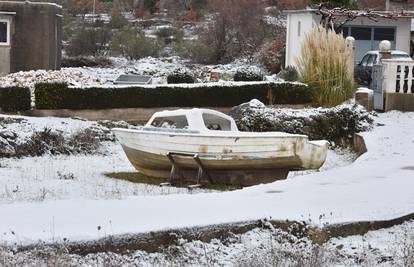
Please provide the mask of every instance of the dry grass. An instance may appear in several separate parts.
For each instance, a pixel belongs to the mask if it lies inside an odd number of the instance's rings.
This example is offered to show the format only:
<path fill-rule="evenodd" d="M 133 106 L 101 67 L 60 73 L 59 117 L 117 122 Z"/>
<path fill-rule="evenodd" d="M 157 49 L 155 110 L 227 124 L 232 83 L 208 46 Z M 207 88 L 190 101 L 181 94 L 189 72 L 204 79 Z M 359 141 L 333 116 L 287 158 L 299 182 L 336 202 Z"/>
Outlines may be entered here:
<path fill-rule="evenodd" d="M 169 182 L 169 179 L 163 178 L 158 178 L 146 176 L 140 173 L 136 172 L 122 172 L 118 173 L 105 173 L 105 176 L 115 179 L 125 180 L 131 182 L 152 185 L 159 185 L 163 183 Z M 218 184 L 214 184 L 204 183 L 202 187 L 203 189 L 223 191 L 230 191 L 237 190 L 243 188 L 240 186 L 234 185 Z M 195 183 L 183 181 L 176 181 L 173 187 L 182 188 L 186 188 L 190 185 Z"/>
<path fill-rule="evenodd" d="M 319 26 L 307 35 L 301 49 L 300 55 L 297 59 L 298 70 L 301 81 L 311 86 L 314 90 L 314 101 L 319 104 L 325 106 L 334 106 L 352 97 L 354 87 L 353 74 L 350 68 L 352 64 L 352 50 L 348 48 L 344 38 L 332 31 Z"/>

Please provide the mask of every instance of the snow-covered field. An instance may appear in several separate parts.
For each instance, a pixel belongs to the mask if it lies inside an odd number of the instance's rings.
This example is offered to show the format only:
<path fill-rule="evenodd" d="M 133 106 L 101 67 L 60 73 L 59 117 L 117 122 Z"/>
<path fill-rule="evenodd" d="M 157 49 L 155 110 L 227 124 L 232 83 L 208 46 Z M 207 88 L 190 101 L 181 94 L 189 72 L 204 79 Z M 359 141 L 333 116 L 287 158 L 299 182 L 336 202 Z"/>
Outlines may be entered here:
<path fill-rule="evenodd" d="M 320 225 L 353 221 L 390 219 L 414 212 L 413 174 L 414 139 L 412 138 L 414 113 L 389 112 L 378 116 L 373 130 L 364 134 L 369 151 L 353 162 L 353 154 L 346 151 L 330 151 L 327 161 L 321 171 L 291 173 L 289 179 L 229 192 L 215 192 L 204 190 L 190 194 L 187 189 L 165 188 L 112 179 L 105 176 L 106 172 L 129 172 L 133 170 L 117 143 L 105 142 L 98 153 L 91 155 L 52 156 L 48 155 L 33 158 L 11 159 L 2 159 L 0 163 L 0 244 L 18 245 L 35 243 L 40 240 L 47 242 L 59 242 L 63 240 L 91 240 L 109 235 L 135 233 L 180 227 L 187 227 L 267 218 L 278 219 L 304 220 L 316 225 Z M 285 256 L 296 253 L 309 261 L 319 257 L 313 253 L 323 253 L 326 261 L 341 265 L 365 264 L 372 267 L 380 263 L 385 266 L 398 264 L 407 259 L 409 251 L 414 222 L 391 228 L 370 232 L 366 235 L 335 239 L 321 247 L 314 246 L 306 239 L 287 241 L 294 237 L 273 229 L 256 229 L 228 240 L 215 241 L 204 243 L 199 241 L 183 242 L 175 248 L 169 248 L 161 254 L 149 254 L 138 250 L 125 256 L 109 253 L 94 254 L 84 257 L 66 254 L 61 251 L 48 251 L 53 259 L 68 260 L 73 265 L 98 266 L 105 262 L 121 265 L 202 265 L 270 266 L 272 261 L 287 259 L 294 262 L 300 259 Z M 9 124 L 2 127 L 20 127 L 23 137 L 31 128 L 55 127 L 62 131 L 72 131 L 91 126 L 92 122 L 69 119 L 33 118 L 24 117 L 26 124 L 20 126 Z M 0 266 L 2 258 L 20 265 L 26 259 L 34 266 L 35 251 L 14 253 L 12 248 L 4 248 L 0 253 Z M 359 262 L 359 258 L 369 259 L 371 265 Z"/>

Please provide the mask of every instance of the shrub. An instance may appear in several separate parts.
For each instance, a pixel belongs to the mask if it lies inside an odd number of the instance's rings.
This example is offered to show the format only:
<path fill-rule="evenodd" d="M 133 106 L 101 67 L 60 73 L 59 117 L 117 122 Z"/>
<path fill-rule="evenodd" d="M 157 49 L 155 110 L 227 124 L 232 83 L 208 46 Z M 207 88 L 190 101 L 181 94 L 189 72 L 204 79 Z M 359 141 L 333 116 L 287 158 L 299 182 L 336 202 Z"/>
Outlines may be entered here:
<path fill-rule="evenodd" d="M 263 102 L 269 102 L 275 104 L 298 104 L 309 103 L 311 99 L 311 95 L 310 88 L 303 84 L 286 83 L 256 82 L 245 84 L 230 83 L 226 84 L 215 83 L 209 84 L 179 85 L 170 86 L 166 85 L 133 87 L 103 88 L 96 87 L 86 88 L 76 88 L 68 87 L 64 84 L 36 84 L 35 88 L 36 108 L 41 109 L 93 109 L 126 108 L 180 107 L 201 107 L 205 106 L 216 107 L 231 107 L 255 98 Z"/>
<path fill-rule="evenodd" d="M 124 27 L 129 23 L 127 19 L 122 15 L 114 15 L 116 16 L 111 16 L 111 19 L 109 23 L 109 27 L 112 29 L 120 29 Z"/>
<path fill-rule="evenodd" d="M 112 64 L 111 60 L 105 57 L 92 57 L 79 56 L 75 57 L 63 57 L 62 60 L 62 64 L 61 62 L 62 67 L 108 67 L 112 65 Z"/>
<path fill-rule="evenodd" d="M 92 56 L 96 56 L 105 54 L 108 48 L 108 45 L 111 38 L 111 34 L 110 30 L 105 27 L 83 27 L 85 28 L 78 29 L 72 38 L 70 39 L 68 44 L 65 49 L 69 56 L 77 56 L 81 55 Z"/>
<path fill-rule="evenodd" d="M 30 89 L 26 87 L 5 87 L 0 89 L 0 111 L 12 112 L 29 110 L 31 107 L 31 96 Z"/>
<path fill-rule="evenodd" d="M 263 81 L 263 75 L 260 70 L 256 67 L 252 66 L 247 68 L 242 68 L 238 69 L 234 76 L 234 81 Z"/>
<path fill-rule="evenodd" d="M 285 44 L 285 40 L 286 39 L 278 38 L 278 40 L 271 42 L 265 43 L 260 51 L 258 59 L 260 63 L 264 65 L 269 72 L 275 74 L 279 72 L 284 64 L 285 48 L 284 49 Z"/>
<path fill-rule="evenodd" d="M 35 104 L 37 109 L 57 109 L 64 108 L 64 103 L 69 101 L 68 96 L 67 84 L 63 83 L 39 83 L 35 85 Z"/>
<path fill-rule="evenodd" d="M 182 40 L 183 36 L 183 32 L 173 27 L 161 27 L 163 28 L 159 28 L 155 33 L 155 34 L 163 43 L 168 44 L 172 42 L 173 41 L 179 42 Z"/>
<path fill-rule="evenodd" d="M 278 131 L 296 134 L 303 134 L 308 136 L 312 140 L 327 140 L 334 144 L 341 146 L 346 146 L 350 144 L 355 133 L 362 132 L 370 129 L 373 122 L 372 116 L 362 106 L 356 105 L 345 104 L 332 108 L 323 109 L 319 108 L 315 109 L 303 110 L 267 108 L 262 104 L 255 102 L 246 103 L 232 109 L 230 114 L 235 120 L 240 130 L 245 131 L 263 132 L 274 131 Z"/>
<path fill-rule="evenodd" d="M 352 59 L 352 50 L 347 47 L 344 38 L 333 31 L 327 30 L 320 25 L 307 35 L 302 45 L 301 52 L 297 62 L 298 70 L 301 81 L 307 84 L 314 89 L 314 101 L 319 104 L 325 106 L 333 106 L 341 103 L 351 98 L 354 90 L 353 74 L 350 67 L 353 64 Z"/>
<path fill-rule="evenodd" d="M 201 40 L 194 40 L 196 41 L 192 41 L 187 44 L 188 55 L 191 59 L 192 61 L 203 64 L 215 64 L 220 61 L 220 58 L 218 58 L 216 51 L 212 46 Z"/>
<path fill-rule="evenodd" d="M 85 154 L 92 154 L 97 153 L 102 141 L 107 141 L 105 136 L 99 130 L 86 128 L 69 136 L 64 135 L 64 133 L 49 128 L 45 128 L 41 131 L 34 132 L 29 139 L 24 142 L 18 143 L 12 143 L 16 152 L 12 155 L 2 155 L 4 156 L 19 157 L 30 156 L 32 157 L 45 155 L 43 154 L 60 155 Z"/>
<path fill-rule="evenodd" d="M 122 29 L 122 30 L 113 36 L 111 45 L 112 51 L 121 55 L 127 57 L 131 59 L 139 59 L 144 57 L 153 56 L 158 56 L 160 48 L 156 40 L 146 38 L 144 34 L 140 32 L 136 29 L 132 27 L 127 27 Z"/>
<path fill-rule="evenodd" d="M 286 68 L 282 70 L 278 73 L 278 77 L 279 77 L 285 80 L 286 81 L 296 81 L 299 79 L 299 75 L 296 68 L 293 66 L 287 66 Z"/>
<path fill-rule="evenodd" d="M 175 70 L 167 76 L 167 80 L 168 84 L 172 84 L 189 83 L 194 83 L 194 79 L 192 74 L 189 70 L 185 69 L 179 69 Z"/>

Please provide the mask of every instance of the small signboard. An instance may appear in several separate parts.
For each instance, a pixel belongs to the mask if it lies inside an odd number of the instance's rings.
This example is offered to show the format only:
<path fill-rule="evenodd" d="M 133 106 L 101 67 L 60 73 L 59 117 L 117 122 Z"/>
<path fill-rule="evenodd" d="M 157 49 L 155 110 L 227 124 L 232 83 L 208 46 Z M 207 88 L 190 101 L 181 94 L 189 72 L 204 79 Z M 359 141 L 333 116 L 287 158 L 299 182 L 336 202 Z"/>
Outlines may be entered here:
<path fill-rule="evenodd" d="M 140 75 L 122 74 L 124 75 L 120 75 L 114 82 L 114 84 L 125 85 L 132 84 L 130 85 L 137 84 L 142 84 L 140 85 L 147 84 L 151 84 L 152 82 L 152 76 L 146 75 Z"/>
<path fill-rule="evenodd" d="M 211 71 L 210 74 L 210 81 L 218 81 L 219 73 L 214 71 Z"/>

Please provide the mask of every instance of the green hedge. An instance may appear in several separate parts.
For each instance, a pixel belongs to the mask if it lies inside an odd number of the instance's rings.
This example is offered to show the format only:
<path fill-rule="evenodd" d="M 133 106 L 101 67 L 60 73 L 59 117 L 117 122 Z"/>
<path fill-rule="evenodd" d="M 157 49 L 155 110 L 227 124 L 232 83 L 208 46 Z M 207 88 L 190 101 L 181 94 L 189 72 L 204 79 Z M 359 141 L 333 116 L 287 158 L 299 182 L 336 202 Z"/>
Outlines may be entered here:
<path fill-rule="evenodd" d="M 30 89 L 26 87 L 2 87 L 0 90 L 0 111 L 12 112 L 29 110 L 31 107 L 31 96 Z"/>
<path fill-rule="evenodd" d="M 311 89 L 307 85 L 296 83 L 281 83 L 261 82 L 259 83 L 201 84 L 168 86 L 168 85 L 133 87 L 103 88 L 99 87 L 83 88 L 77 88 L 69 87 L 65 84 L 52 84 L 44 83 L 36 84 L 35 89 L 36 109 L 96 109 L 119 108 L 142 108 L 165 107 L 231 107 L 245 102 L 255 98 L 265 103 L 280 104 L 299 104 L 310 103 L 312 99 Z"/>

